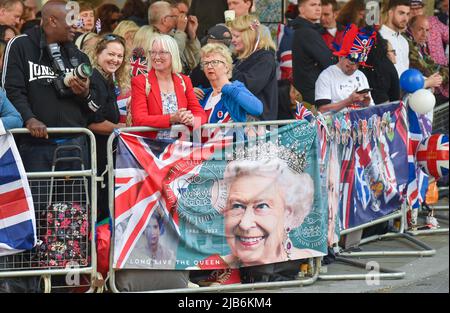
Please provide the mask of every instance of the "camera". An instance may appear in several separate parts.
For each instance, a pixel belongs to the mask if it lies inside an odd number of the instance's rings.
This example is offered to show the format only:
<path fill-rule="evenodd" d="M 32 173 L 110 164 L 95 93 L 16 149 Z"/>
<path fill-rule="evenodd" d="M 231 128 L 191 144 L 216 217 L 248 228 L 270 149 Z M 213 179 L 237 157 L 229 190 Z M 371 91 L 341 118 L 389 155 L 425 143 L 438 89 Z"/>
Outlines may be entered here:
<path fill-rule="evenodd" d="M 58 76 L 53 81 L 54 86 L 60 97 L 64 98 L 73 96 L 73 93 L 69 85 L 70 80 L 74 77 L 77 77 L 83 80 L 85 80 L 92 75 L 93 71 L 92 67 L 88 64 L 84 63 L 77 65 L 75 67 L 71 72 L 65 67 L 64 62 L 62 58 L 60 46 L 56 43 L 52 43 L 47 46 L 47 50 L 49 54 L 53 64 L 53 68 Z"/>
<path fill-rule="evenodd" d="M 75 77 L 84 80 L 91 76 L 93 71 L 91 66 L 89 64 L 83 63 L 78 66 L 71 72 L 66 73 L 63 80 L 66 87 L 69 87 L 69 83 L 72 78 Z"/>

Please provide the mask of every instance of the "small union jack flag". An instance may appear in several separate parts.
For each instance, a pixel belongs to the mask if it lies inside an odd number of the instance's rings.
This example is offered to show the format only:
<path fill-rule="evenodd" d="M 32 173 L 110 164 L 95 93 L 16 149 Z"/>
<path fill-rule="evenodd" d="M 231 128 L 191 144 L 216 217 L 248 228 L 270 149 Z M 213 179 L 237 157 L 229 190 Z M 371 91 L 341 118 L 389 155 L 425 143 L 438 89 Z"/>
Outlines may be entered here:
<path fill-rule="evenodd" d="M 132 55 L 130 59 L 131 69 L 131 73 L 132 77 L 134 77 L 141 74 L 147 74 L 148 70 L 148 62 L 143 49 L 141 48 L 136 48 L 135 50 L 134 48 Z"/>
<path fill-rule="evenodd" d="M 98 35 L 101 31 L 101 20 L 99 19 L 97 19 L 95 25 L 97 33 Z"/>

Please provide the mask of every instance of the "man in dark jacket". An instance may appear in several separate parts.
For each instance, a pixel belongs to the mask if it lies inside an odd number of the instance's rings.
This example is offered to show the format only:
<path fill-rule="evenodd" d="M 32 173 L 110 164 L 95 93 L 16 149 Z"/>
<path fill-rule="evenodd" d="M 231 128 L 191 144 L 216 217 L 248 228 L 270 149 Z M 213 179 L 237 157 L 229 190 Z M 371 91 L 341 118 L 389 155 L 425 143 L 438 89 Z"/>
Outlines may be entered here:
<path fill-rule="evenodd" d="M 292 21 L 291 25 L 295 30 L 292 48 L 294 85 L 301 94 L 304 100 L 309 103 L 314 103 L 314 97 L 315 83 L 322 70 L 335 63 L 335 59 L 332 54 L 330 49 L 326 45 L 321 36 L 321 25 L 315 23 L 319 21 L 321 16 L 321 0 L 298 0 L 299 15 L 296 19 Z"/>
<path fill-rule="evenodd" d="M 198 17 L 199 25 L 197 31 L 197 38 L 203 38 L 206 34 L 209 28 L 217 24 L 225 22 L 224 17 L 224 11 L 228 9 L 227 0 L 217 0 L 213 1 L 209 0 L 192 0 L 190 9 L 189 14 Z"/>
<path fill-rule="evenodd" d="M 50 169 L 54 151 L 58 145 L 80 145 L 84 155 L 85 166 L 87 164 L 88 150 L 86 146 L 86 140 L 84 136 L 63 135 L 50 137 L 47 133 L 47 127 L 86 127 L 89 115 L 98 109 L 89 87 L 89 79 L 83 79 L 75 77 L 57 86 L 57 78 L 61 77 L 83 63 L 89 64 L 89 58 L 77 49 L 72 42 L 76 29 L 66 23 L 66 17 L 70 15 L 66 8 L 66 2 L 61 0 L 48 2 L 42 9 L 42 27 L 32 29 L 28 32 L 11 40 L 6 51 L 2 81 L 8 97 L 20 113 L 24 121 L 24 125 L 30 132 L 32 136 L 25 136 L 21 139 L 20 150 L 23 162 L 27 171 L 46 171 Z M 79 161 L 77 167 L 79 170 Z"/>

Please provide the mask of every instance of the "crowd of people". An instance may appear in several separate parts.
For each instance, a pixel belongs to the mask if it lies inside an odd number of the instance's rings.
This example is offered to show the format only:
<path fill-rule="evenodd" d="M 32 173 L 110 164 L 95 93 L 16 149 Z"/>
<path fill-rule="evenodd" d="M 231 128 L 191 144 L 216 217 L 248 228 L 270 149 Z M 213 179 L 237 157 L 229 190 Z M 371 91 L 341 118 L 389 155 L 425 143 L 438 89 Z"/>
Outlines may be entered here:
<path fill-rule="evenodd" d="M 432 88 L 438 103 L 448 102 L 448 0 L 441 0 L 435 16 L 425 16 L 423 0 L 388 0 L 380 4 L 381 16 L 376 26 L 367 24 L 365 1 L 358 0 L 339 3 L 334 0 L 305 0 L 291 1 L 285 13 L 284 34 L 277 47 L 270 31 L 255 14 L 254 0 L 178 0 L 156 1 L 127 0 L 122 9 L 113 4 L 103 4 L 95 8 L 89 1 L 79 2 L 80 12 L 72 23 L 67 23 L 68 9 L 64 0 L 48 0 L 39 12 L 35 0 L 0 0 L 0 70 L 2 74 L 0 106 L 0 131 L 25 126 L 31 133 L 16 138 L 26 171 L 49 171 L 54 152 L 58 147 L 77 144 L 81 148 L 84 165 L 89 167 L 89 149 L 85 136 L 47 134 L 47 127 L 87 127 L 96 135 L 98 174 L 106 169 L 106 140 L 115 129 L 125 126 L 146 126 L 166 129 L 178 124 L 190 127 L 207 123 L 222 123 L 292 119 L 298 106 L 304 105 L 315 112 L 338 111 L 381 104 L 402 99 L 399 78 L 406 69 L 416 68 L 425 76 L 425 88 Z M 99 188 L 98 219 L 106 218 L 109 214 L 107 188 Z M 171 138 L 171 131 L 164 130 L 149 134 L 155 138 Z M 249 281 L 255 281 L 254 272 L 247 270 L 247 276 Z M 225 10 L 233 11 L 233 18 L 225 20 Z M 67 164 L 65 169 L 73 169 L 74 164 Z"/>

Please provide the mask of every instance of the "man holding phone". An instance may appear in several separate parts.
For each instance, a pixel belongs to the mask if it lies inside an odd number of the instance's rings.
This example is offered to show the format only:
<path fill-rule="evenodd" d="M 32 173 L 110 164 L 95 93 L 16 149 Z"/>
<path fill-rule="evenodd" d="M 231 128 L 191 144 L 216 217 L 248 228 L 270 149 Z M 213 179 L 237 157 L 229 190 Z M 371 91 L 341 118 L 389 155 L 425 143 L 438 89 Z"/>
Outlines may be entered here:
<path fill-rule="evenodd" d="M 340 61 L 335 65 L 331 65 L 320 74 L 315 85 L 315 104 L 318 110 L 323 113 L 329 111 L 340 111 L 346 108 L 359 108 L 374 105 L 370 92 L 371 90 L 366 77 L 362 72 L 358 70 L 359 66 L 364 66 L 373 44 L 374 40 L 375 32 L 365 32 L 358 29 L 356 25 L 352 24 L 346 31 L 341 49 L 333 54 L 338 56 Z"/>

